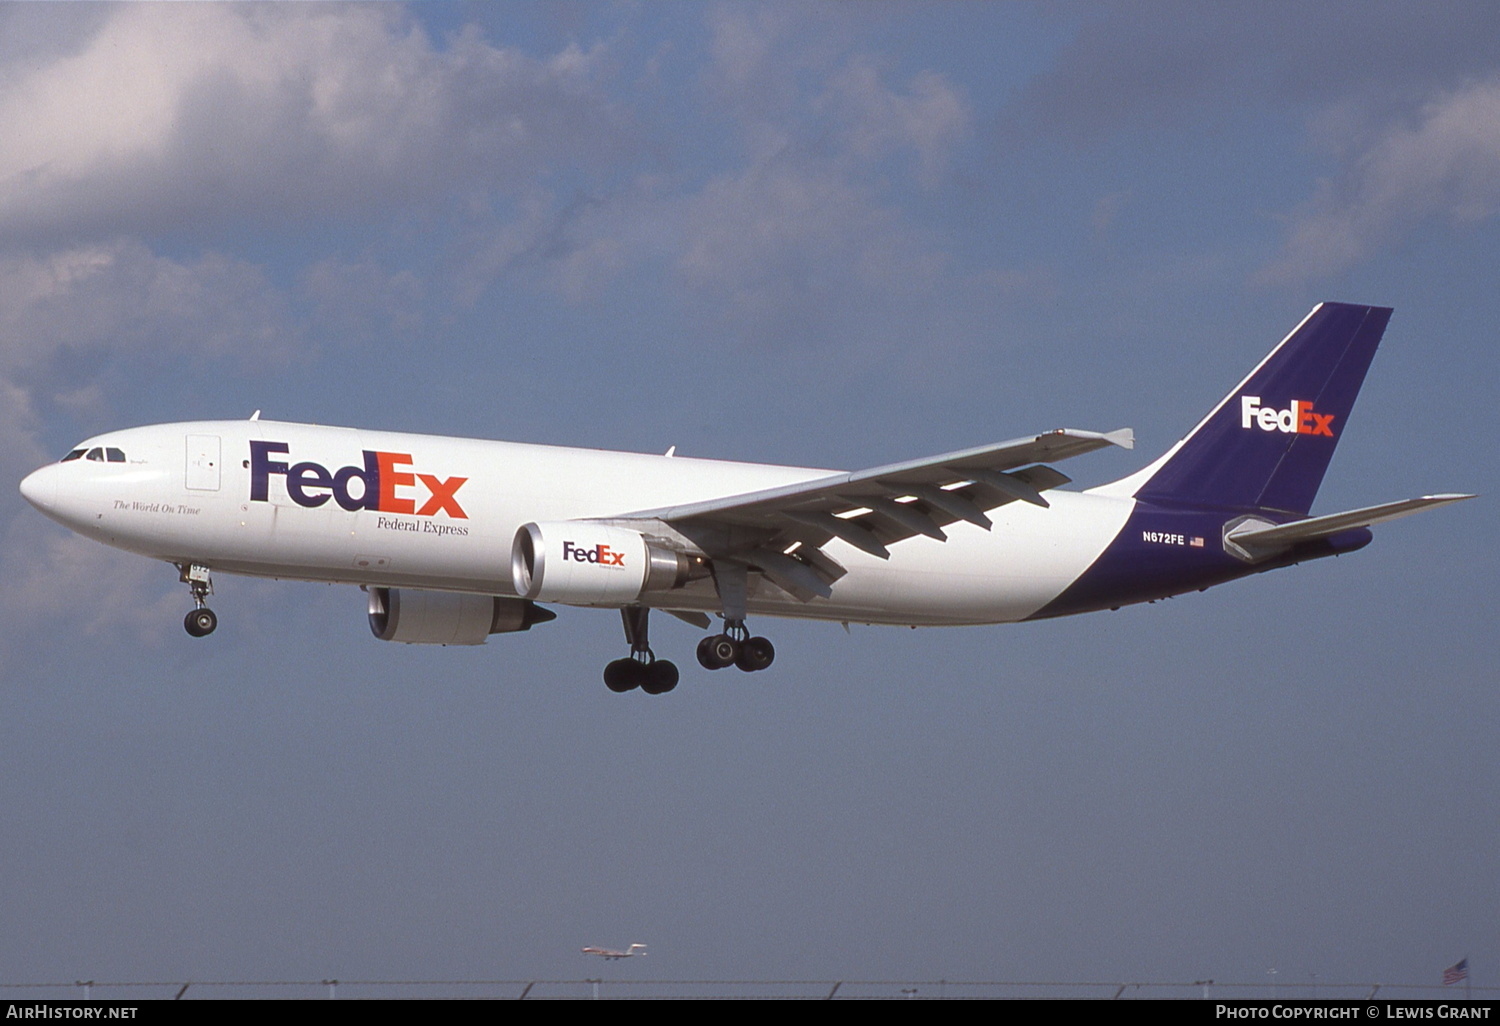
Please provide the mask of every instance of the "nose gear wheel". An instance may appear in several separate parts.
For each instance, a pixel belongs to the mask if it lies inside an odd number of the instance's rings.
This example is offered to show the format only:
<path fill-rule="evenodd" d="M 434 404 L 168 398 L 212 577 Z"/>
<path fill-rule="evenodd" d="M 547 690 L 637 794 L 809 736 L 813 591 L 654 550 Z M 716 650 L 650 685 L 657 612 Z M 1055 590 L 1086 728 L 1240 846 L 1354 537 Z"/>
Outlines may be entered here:
<path fill-rule="evenodd" d="M 209 568 L 195 564 L 179 564 L 180 580 L 188 585 L 195 608 L 187 614 L 184 620 L 184 627 L 187 633 L 194 637 L 204 637 L 212 633 L 217 628 L 217 615 L 206 606 L 206 598 L 212 594 L 212 583 Z"/>

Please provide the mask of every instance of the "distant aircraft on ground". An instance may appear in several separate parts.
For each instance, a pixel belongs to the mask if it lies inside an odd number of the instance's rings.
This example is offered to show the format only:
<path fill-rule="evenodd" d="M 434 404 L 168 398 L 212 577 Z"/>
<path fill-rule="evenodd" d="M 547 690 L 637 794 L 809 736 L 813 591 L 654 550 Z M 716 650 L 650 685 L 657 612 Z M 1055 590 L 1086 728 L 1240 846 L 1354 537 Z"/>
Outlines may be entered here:
<path fill-rule="evenodd" d="M 1324 302 L 1316 308 L 1183 439 L 1145 469 L 1083 492 L 1057 490 L 1071 480 L 1047 464 L 1112 445 L 1133 448 L 1133 433 L 1069 429 L 853 472 L 518 444 L 251 420 L 183 423 L 114 431 L 87 440 L 21 482 L 22 495 L 43 513 L 86 537 L 175 565 L 195 604 L 184 624 L 198 638 L 214 631 L 211 572 L 355 584 L 367 591 L 369 626 L 379 639 L 420 644 L 481 644 L 490 634 L 521 631 L 556 617 L 542 602 L 620 610 L 630 654 L 604 668 L 612 691 L 667 692 L 679 683 L 676 664 L 655 657 L 648 640 L 648 613 L 657 608 L 706 630 L 718 615 L 723 626 L 698 642 L 697 659 L 707 669 L 765 670 L 776 655 L 771 642 L 745 626 L 749 614 L 912 626 L 995 624 L 1109 609 L 1193 591 L 1270 569 L 1360 549 L 1372 539 L 1369 526 L 1472 496 L 1443 493 L 1313 517 L 1310 508 L 1392 310 Z"/>
<path fill-rule="evenodd" d="M 633 957 L 637 955 L 643 956 L 647 954 L 645 944 L 631 943 L 625 951 L 590 946 L 582 948 L 582 953 L 601 957 L 607 960 L 618 960 Z"/>

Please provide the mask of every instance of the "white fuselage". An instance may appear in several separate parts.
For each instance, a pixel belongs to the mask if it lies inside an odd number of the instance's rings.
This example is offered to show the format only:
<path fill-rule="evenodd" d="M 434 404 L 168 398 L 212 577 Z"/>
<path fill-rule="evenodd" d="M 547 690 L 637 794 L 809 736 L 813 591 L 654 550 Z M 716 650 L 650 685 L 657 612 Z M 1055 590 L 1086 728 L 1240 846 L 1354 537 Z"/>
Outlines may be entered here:
<path fill-rule="evenodd" d="M 511 541 L 525 522 L 602 518 L 719 498 L 816 479 L 832 471 L 262 421 L 210 421 L 144 427 L 108 433 L 81 444 L 82 450 L 115 449 L 124 461 L 78 458 L 42 467 L 22 484 L 28 499 L 67 527 L 114 547 L 179 564 L 199 564 L 221 572 L 279 578 L 512 596 Z M 848 570 L 829 597 L 801 603 L 758 575 L 751 575 L 748 609 L 755 614 L 929 626 L 1019 621 L 1037 612 L 1080 577 L 1120 532 L 1135 505 L 1130 497 L 1049 491 L 1050 509 L 1014 501 L 993 511 L 991 531 L 961 521 L 946 528 L 947 542 L 917 536 L 895 545 L 886 561 L 834 540 L 824 550 Z M 675 609 L 718 611 L 713 583 L 703 580 L 645 602 Z M 386 459 L 379 508 L 343 508 L 360 497 L 359 469 L 370 459 Z M 257 485 L 251 460 L 258 450 L 261 468 L 274 464 Z M 328 482 L 344 470 L 341 494 Z"/>

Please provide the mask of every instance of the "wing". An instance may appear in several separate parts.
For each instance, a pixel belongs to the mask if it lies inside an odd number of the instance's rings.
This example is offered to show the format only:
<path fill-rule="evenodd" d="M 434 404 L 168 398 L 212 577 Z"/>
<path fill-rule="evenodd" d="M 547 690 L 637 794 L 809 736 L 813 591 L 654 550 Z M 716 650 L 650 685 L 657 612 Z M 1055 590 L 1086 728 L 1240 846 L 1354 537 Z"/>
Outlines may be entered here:
<path fill-rule="evenodd" d="M 661 521 L 683 534 L 715 558 L 732 557 L 756 568 L 799 599 L 831 594 L 830 584 L 845 571 L 820 549 L 835 537 L 878 558 L 890 558 L 888 545 L 918 535 L 946 541 L 943 528 L 960 520 L 988 529 L 993 525 L 986 512 L 1016 500 L 1047 507 L 1042 491 L 1070 482 L 1069 477 L 1039 463 L 1069 458 L 1112 445 L 1133 448 L 1133 433 L 1128 429 L 1105 433 L 1060 428 L 1044 434 L 850 473 L 839 473 L 797 484 L 683 505 L 631 512 L 611 519 Z"/>

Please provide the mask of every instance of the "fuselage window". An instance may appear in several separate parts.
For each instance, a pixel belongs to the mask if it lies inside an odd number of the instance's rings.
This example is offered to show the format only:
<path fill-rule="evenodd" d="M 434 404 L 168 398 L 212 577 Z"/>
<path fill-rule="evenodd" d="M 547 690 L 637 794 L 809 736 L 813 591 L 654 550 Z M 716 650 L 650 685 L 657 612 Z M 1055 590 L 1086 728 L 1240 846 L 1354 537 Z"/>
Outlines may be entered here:
<path fill-rule="evenodd" d="M 71 451 L 62 458 L 61 462 L 67 462 L 79 459 L 85 454 L 86 450 L 82 448 L 78 448 Z"/>
<path fill-rule="evenodd" d="M 98 446 L 89 450 L 86 454 L 85 458 L 91 461 L 105 461 L 103 449 Z"/>
<path fill-rule="evenodd" d="M 108 462 L 126 462 L 126 457 L 122 450 L 118 448 L 110 447 L 105 450 Z"/>

